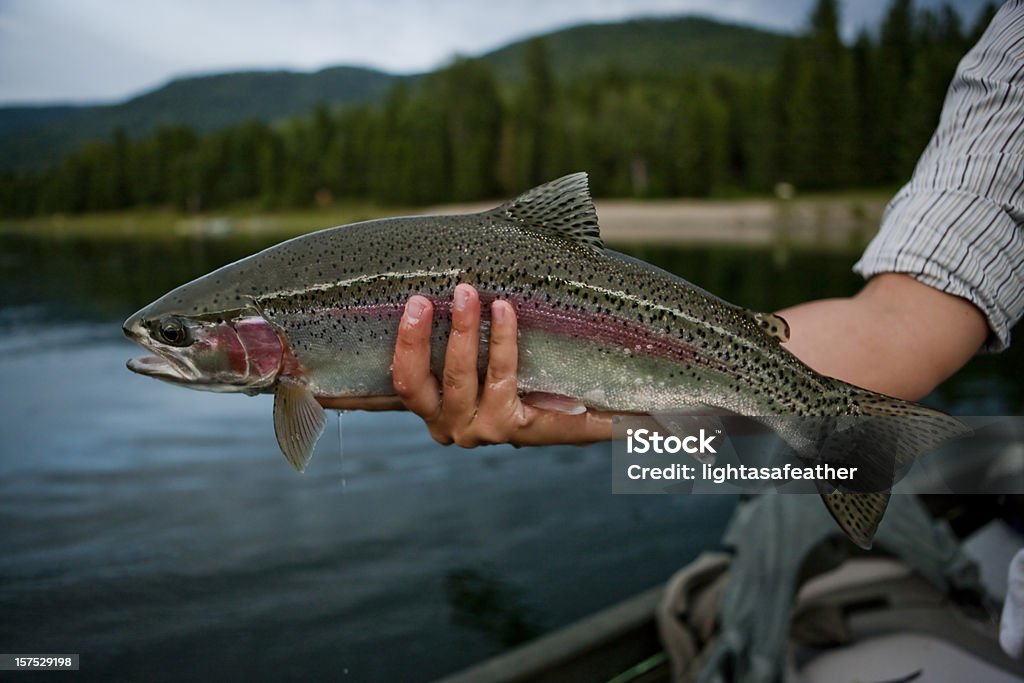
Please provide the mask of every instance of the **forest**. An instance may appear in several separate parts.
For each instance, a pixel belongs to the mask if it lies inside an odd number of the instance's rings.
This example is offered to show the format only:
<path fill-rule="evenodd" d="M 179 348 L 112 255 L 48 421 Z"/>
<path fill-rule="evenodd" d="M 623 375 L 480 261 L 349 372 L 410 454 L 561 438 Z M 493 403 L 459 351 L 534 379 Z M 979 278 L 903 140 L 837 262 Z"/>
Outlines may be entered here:
<path fill-rule="evenodd" d="M 531 41 L 523 58 L 523 77 L 513 82 L 502 80 L 481 60 L 459 57 L 442 69 L 411 81 L 399 81 L 378 102 L 334 108 L 320 103 L 307 115 L 278 122 L 248 121 L 203 135 L 184 125 L 167 125 L 136 139 L 117 129 L 106 139 L 85 144 L 44 171 L 21 170 L 0 172 L 0 214 L 8 216 L 138 209 L 169 209 L 198 212 L 243 204 L 265 210 L 323 205 L 350 199 L 399 206 L 512 196 L 526 188 L 575 170 L 589 171 L 594 195 L 605 197 L 730 197 L 769 193 L 779 183 L 791 183 L 799 192 L 894 186 L 907 179 L 937 122 L 948 84 L 960 59 L 981 34 L 995 10 L 991 6 L 969 27 L 951 7 L 920 11 L 908 0 L 893 0 L 879 26 L 863 31 L 850 44 L 841 40 L 838 0 L 818 0 L 801 35 L 787 37 L 776 63 L 759 70 L 675 68 L 670 63 L 643 73 L 625 72 L 613 63 L 567 80 L 556 78 L 543 38 Z"/>

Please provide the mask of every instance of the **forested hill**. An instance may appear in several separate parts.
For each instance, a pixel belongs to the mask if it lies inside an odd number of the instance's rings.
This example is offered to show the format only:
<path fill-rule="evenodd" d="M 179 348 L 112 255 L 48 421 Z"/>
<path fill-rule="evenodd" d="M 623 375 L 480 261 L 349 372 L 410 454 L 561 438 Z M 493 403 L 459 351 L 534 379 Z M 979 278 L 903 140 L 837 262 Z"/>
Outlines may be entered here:
<path fill-rule="evenodd" d="M 669 55 L 672 40 L 657 37 L 664 26 L 647 20 L 621 23 L 621 40 L 611 40 L 608 27 L 578 27 L 477 59 L 458 59 L 432 73 L 392 83 L 378 100 L 337 108 L 322 103 L 305 112 L 274 123 L 252 118 L 208 133 L 196 126 L 166 122 L 142 136 L 129 124 L 63 154 L 59 161 L 29 170 L 0 170 L 0 215 L 89 212 L 139 207 L 173 207 L 193 213 L 243 203 L 269 209 L 355 200 L 405 206 L 502 197 L 573 171 L 589 170 L 595 195 L 643 197 L 718 196 L 768 192 L 780 182 L 792 183 L 799 191 L 894 185 L 905 181 L 934 130 L 955 66 L 992 17 L 993 7 L 969 27 L 951 7 L 916 10 L 910 0 L 894 0 L 876 30 L 862 32 L 851 45 L 840 40 L 839 0 L 817 0 L 803 34 L 781 37 L 775 57 L 744 28 L 734 44 L 704 24 L 708 68 L 688 68 L 686 21 L 676 21 L 677 48 Z M 228 97 L 231 76 L 206 97 Z M 22 133 L 2 139 L 32 140 Z"/>
<path fill-rule="evenodd" d="M 309 73 L 282 71 L 252 71 L 181 78 L 122 103 L 98 106 L 24 106 L 0 108 L 0 168 L 41 168 L 51 165 L 69 151 L 90 139 L 109 139 L 115 129 L 122 129 L 130 138 L 144 135 L 163 125 L 182 124 L 202 133 L 218 130 L 247 119 L 270 121 L 309 112 L 317 103 L 351 104 L 369 101 L 380 97 L 399 77 L 371 69 L 342 66 Z"/>
<path fill-rule="evenodd" d="M 122 129 L 130 139 L 144 135 L 165 124 L 183 124 L 202 134 L 249 119 L 268 122 L 307 113 L 319 102 L 337 106 L 378 100 L 397 80 L 418 78 L 398 76 L 371 69 L 341 66 L 310 73 L 283 71 L 254 71 L 181 78 L 122 103 L 100 106 L 37 106 L 0 107 L 0 169 L 43 169 L 58 161 L 64 154 L 91 139 L 109 140 L 114 130 Z M 770 68 L 777 59 L 783 37 L 775 33 L 693 17 L 639 19 L 613 24 L 592 24 L 567 28 L 543 36 L 550 53 L 552 70 L 557 78 L 567 79 L 604 69 L 610 64 L 627 74 L 700 69 L 734 68 L 743 72 Z M 503 84 L 513 84 L 521 79 L 524 52 L 529 41 L 519 41 L 482 56 Z"/>
<path fill-rule="evenodd" d="M 615 24 L 590 24 L 572 27 L 549 34 L 544 39 L 550 58 L 553 73 L 563 80 L 594 73 L 614 63 L 616 69 L 628 75 L 647 73 L 669 73 L 692 69 L 733 69 L 746 72 L 761 71 L 774 68 L 784 40 L 783 35 L 751 27 L 724 23 L 699 17 L 637 19 Z M 482 57 L 502 80 L 515 83 L 523 77 L 524 57 L 530 40 L 524 40 L 496 50 Z"/>

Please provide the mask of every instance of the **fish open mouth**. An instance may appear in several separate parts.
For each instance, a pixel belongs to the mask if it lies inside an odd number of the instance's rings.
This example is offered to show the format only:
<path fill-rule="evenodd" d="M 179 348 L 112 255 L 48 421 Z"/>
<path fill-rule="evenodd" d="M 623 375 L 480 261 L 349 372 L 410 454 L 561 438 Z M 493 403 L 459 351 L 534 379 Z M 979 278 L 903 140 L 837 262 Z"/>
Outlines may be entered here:
<path fill-rule="evenodd" d="M 176 382 L 185 382 L 189 380 L 181 369 L 165 358 L 155 355 L 148 355 L 132 358 L 127 363 L 127 368 L 133 372 L 143 375 Z"/>

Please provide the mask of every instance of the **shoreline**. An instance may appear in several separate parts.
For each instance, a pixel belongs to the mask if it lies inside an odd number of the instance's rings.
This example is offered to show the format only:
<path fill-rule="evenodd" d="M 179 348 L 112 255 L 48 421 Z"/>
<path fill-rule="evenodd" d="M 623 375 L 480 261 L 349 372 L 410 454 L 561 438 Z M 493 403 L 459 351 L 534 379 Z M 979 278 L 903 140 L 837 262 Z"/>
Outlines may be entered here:
<path fill-rule="evenodd" d="M 804 196 L 789 200 L 766 198 L 726 200 L 719 199 L 595 200 L 602 234 L 608 244 L 730 244 L 747 246 L 802 245 L 828 247 L 862 247 L 876 232 L 889 195 L 881 192 L 864 192 L 845 195 Z M 469 213 L 493 208 L 494 201 L 417 207 L 378 207 L 370 205 L 351 205 L 281 212 L 260 212 L 237 209 L 192 216 L 169 211 L 145 210 L 95 214 L 47 216 L 0 220 L 0 234 L 31 234 L 50 237 L 224 237 L 265 235 L 285 238 L 336 225 L 390 216 Z"/>

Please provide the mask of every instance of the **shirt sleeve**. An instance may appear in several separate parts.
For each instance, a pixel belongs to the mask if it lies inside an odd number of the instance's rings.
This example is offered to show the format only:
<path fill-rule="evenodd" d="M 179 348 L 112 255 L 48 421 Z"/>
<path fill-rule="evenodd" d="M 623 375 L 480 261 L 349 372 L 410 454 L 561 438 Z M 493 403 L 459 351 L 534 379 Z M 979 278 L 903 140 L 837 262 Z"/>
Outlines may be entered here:
<path fill-rule="evenodd" d="M 866 278 L 885 272 L 907 273 L 925 284 L 973 302 L 987 317 L 991 334 L 984 351 L 1001 351 L 1009 345 L 1011 328 L 1024 314 L 1024 0 L 1012 0 L 1003 5 L 976 46 L 961 61 L 948 91 L 938 126 L 909 181 L 892 200 L 884 213 L 880 230 L 853 269 Z"/>

